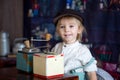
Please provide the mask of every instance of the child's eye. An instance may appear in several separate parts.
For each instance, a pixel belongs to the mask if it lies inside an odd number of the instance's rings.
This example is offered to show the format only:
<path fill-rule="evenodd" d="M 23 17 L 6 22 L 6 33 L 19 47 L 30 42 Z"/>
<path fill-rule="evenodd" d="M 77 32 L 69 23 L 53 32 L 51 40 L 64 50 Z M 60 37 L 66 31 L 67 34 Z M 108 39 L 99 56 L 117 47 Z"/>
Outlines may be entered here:
<path fill-rule="evenodd" d="M 60 28 L 65 28 L 65 26 L 60 26 Z"/>
<path fill-rule="evenodd" d="M 71 25 L 68 27 L 72 28 L 75 26 Z"/>

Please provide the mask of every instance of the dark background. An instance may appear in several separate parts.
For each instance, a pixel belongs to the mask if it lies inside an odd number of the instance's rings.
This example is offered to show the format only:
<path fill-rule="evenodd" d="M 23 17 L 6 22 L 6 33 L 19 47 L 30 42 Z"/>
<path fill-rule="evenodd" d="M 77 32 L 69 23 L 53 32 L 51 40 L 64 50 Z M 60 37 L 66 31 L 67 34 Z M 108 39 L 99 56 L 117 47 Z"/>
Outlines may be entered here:
<path fill-rule="evenodd" d="M 108 59 L 101 59 L 103 60 L 113 62 L 118 62 L 118 58 L 120 53 L 120 22 L 120 10 L 118 10 L 116 9 L 118 8 L 120 9 L 120 6 L 110 5 L 110 1 L 112 0 L 106 0 L 108 6 L 101 10 L 99 7 L 99 0 L 87 0 L 87 7 L 85 11 L 79 13 L 83 16 L 84 20 L 84 24 L 86 28 L 87 32 L 87 36 L 85 33 L 84 37 L 89 39 L 87 43 L 91 43 L 92 44 L 92 48 L 91 49 L 94 55 L 97 56 L 98 56 L 98 53 L 103 54 L 107 54 L 107 52 L 111 52 L 112 53 L 108 55 L 109 59 L 106 57 Z M 55 31 L 55 27 L 53 23 L 52 22 L 53 17 L 55 16 L 57 12 L 63 10 L 61 9 L 65 9 L 66 1 L 67 0 L 38 0 L 38 4 L 40 4 L 40 9 L 39 11 L 43 13 L 42 16 L 38 16 L 32 17 L 33 18 L 28 17 L 28 9 L 32 8 L 33 4 L 34 4 L 33 0 L 24 0 L 24 37 L 30 38 L 31 36 L 35 36 L 34 35 L 31 31 L 37 26 L 39 25 L 41 28 L 42 29 L 46 27 L 47 29 L 48 27 L 48 32 L 52 34 L 54 37 Z M 57 42 L 54 38 L 50 41 L 53 42 Z M 55 44 L 53 43 L 52 43 L 53 45 Z M 98 50 L 97 51 L 97 52 L 94 51 Z"/>

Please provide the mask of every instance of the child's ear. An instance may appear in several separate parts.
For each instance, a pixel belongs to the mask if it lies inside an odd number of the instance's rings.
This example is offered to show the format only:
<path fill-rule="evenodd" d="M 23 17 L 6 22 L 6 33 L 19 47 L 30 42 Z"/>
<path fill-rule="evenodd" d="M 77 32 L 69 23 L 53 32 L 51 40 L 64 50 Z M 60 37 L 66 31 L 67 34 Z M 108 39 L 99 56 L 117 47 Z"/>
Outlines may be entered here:
<path fill-rule="evenodd" d="M 79 28 L 78 33 L 78 34 L 82 34 L 83 30 L 83 28 Z"/>
<path fill-rule="evenodd" d="M 78 30 L 78 33 L 81 34 L 82 32 L 82 30 Z"/>

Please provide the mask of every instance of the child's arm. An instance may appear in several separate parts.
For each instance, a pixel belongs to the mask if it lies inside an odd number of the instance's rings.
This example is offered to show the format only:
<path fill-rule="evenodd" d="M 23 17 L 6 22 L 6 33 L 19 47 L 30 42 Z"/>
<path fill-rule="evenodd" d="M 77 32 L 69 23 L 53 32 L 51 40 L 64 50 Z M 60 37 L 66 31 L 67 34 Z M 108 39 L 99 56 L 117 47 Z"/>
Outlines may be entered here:
<path fill-rule="evenodd" d="M 97 80 L 97 76 L 95 71 L 91 72 L 87 72 L 87 73 L 89 80 Z"/>

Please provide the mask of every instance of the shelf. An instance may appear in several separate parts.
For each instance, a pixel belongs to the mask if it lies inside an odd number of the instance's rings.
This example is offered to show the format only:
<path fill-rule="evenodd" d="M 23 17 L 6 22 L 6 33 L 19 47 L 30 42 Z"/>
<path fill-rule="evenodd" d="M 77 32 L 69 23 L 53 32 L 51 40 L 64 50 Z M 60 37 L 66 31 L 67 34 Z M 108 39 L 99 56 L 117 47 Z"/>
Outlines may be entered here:
<path fill-rule="evenodd" d="M 53 18 L 49 17 L 32 17 L 31 20 L 31 24 L 35 24 L 46 23 L 53 23 Z"/>

